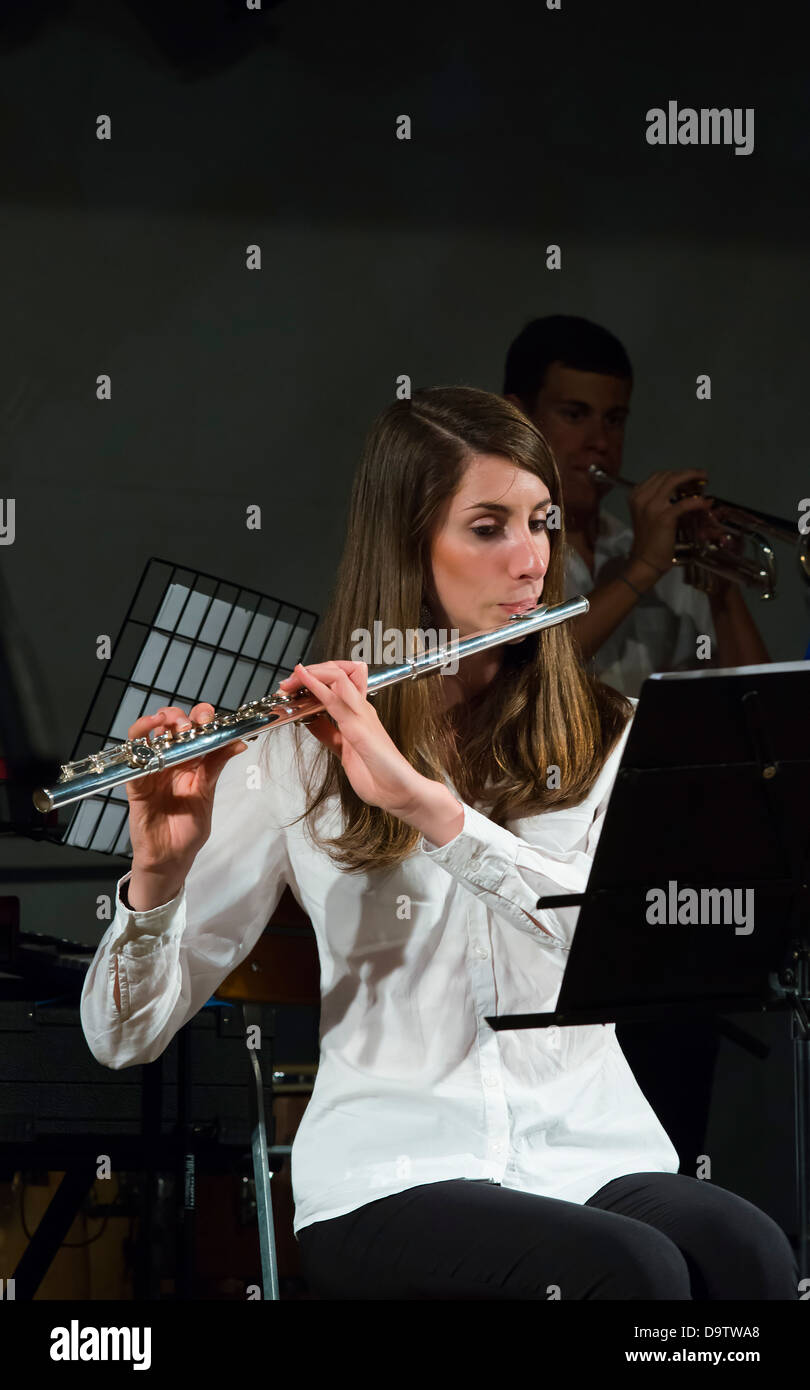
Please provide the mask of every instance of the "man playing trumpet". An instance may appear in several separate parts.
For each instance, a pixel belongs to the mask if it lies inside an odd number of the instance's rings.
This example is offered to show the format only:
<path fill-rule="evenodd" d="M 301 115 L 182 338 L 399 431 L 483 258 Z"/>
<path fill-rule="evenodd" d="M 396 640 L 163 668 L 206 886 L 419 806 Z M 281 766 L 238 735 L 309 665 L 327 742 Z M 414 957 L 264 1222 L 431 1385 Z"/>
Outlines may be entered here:
<path fill-rule="evenodd" d="M 631 363 L 623 346 L 610 332 L 584 318 L 556 315 L 530 322 L 512 343 L 507 356 L 503 393 L 539 427 L 552 448 L 561 475 L 567 540 L 565 598 L 581 592 L 589 598 L 590 611 L 573 621 L 583 658 L 602 680 L 634 698 L 651 672 L 765 663 L 771 660 L 737 583 L 714 575 L 709 595 L 691 585 L 684 569 L 672 564 L 677 527 L 686 515 L 695 515 L 702 533 L 724 544 L 720 509 L 710 516 L 712 498 L 694 496 L 671 502 L 677 488 L 708 475 L 698 468 L 653 473 L 628 494 L 632 526 L 599 509 L 607 486 L 594 480 L 588 469 L 593 463 L 614 478 L 621 473 L 624 433 L 633 381 Z"/>

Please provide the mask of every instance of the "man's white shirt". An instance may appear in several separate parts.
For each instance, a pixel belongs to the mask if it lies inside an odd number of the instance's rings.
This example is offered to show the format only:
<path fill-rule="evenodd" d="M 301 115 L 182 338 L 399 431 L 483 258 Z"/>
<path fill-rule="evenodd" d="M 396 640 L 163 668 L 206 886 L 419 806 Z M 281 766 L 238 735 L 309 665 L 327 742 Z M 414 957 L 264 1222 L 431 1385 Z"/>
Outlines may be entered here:
<path fill-rule="evenodd" d="M 638 697 L 643 682 L 653 671 L 673 671 L 708 667 L 708 660 L 702 662 L 697 656 L 697 638 L 702 635 L 710 637 L 712 654 L 716 653 L 716 636 L 708 596 L 685 582 L 681 568 L 674 567 L 637 600 L 629 614 L 621 621 L 589 662 L 587 666 L 607 684 L 631 697 Z M 579 594 L 587 595 L 596 586 L 622 573 L 633 543 L 634 533 L 631 527 L 602 509 L 595 546 L 593 576 L 580 555 L 570 546 L 566 546 L 564 596 L 566 600 Z"/>

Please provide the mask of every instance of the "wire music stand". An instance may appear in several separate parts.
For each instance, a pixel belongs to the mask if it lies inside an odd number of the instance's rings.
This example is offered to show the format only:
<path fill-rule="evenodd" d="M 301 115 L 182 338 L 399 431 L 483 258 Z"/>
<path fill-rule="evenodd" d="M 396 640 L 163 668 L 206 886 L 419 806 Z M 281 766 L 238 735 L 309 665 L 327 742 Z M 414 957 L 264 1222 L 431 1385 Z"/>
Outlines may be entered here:
<path fill-rule="evenodd" d="M 226 713 L 273 690 L 304 657 L 318 619 L 315 612 L 196 570 L 154 557 L 148 561 L 111 652 L 70 757 L 70 762 L 126 739 L 130 725 L 150 708 L 178 703 L 189 708 L 203 699 Z M 60 842 L 110 854 L 130 854 L 127 795 L 123 784 L 77 802 Z"/>

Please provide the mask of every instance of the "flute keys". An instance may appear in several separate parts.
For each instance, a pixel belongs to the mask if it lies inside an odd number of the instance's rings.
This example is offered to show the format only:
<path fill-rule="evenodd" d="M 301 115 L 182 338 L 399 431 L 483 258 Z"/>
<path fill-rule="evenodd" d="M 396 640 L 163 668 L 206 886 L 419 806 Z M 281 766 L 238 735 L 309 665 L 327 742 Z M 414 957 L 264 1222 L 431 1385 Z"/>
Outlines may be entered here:
<path fill-rule="evenodd" d="M 199 730 L 192 725 L 187 729 L 173 730 L 170 736 L 170 741 L 175 744 L 191 742 L 197 737 Z"/>
<path fill-rule="evenodd" d="M 146 738 L 140 738 L 129 742 L 126 746 L 127 752 L 127 761 L 131 767 L 136 768 L 147 766 L 152 759 L 153 755 L 151 746 Z"/>

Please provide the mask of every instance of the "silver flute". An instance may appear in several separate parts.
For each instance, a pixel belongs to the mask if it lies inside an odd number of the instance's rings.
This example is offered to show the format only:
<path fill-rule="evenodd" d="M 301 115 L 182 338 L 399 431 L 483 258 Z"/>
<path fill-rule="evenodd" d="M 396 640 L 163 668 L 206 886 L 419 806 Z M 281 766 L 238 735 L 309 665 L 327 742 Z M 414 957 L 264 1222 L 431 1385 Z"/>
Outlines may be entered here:
<path fill-rule="evenodd" d="M 194 758 L 202 757 L 241 738 L 249 742 L 270 727 L 311 719 L 326 707 L 303 686 L 291 695 L 278 691 L 241 706 L 233 713 L 215 713 L 213 719 L 185 730 L 167 730 L 154 738 L 142 737 L 115 744 L 87 757 L 62 765 L 57 783 L 50 788 L 42 787 L 33 792 L 34 807 L 42 813 L 108 790 L 114 786 L 148 776 Z M 367 697 L 372 698 L 381 689 L 440 670 L 444 665 L 568 620 L 589 611 L 588 599 L 580 595 L 554 606 L 540 605 L 525 614 L 513 614 L 505 625 L 438 646 L 397 664 L 368 668 Z"/>

